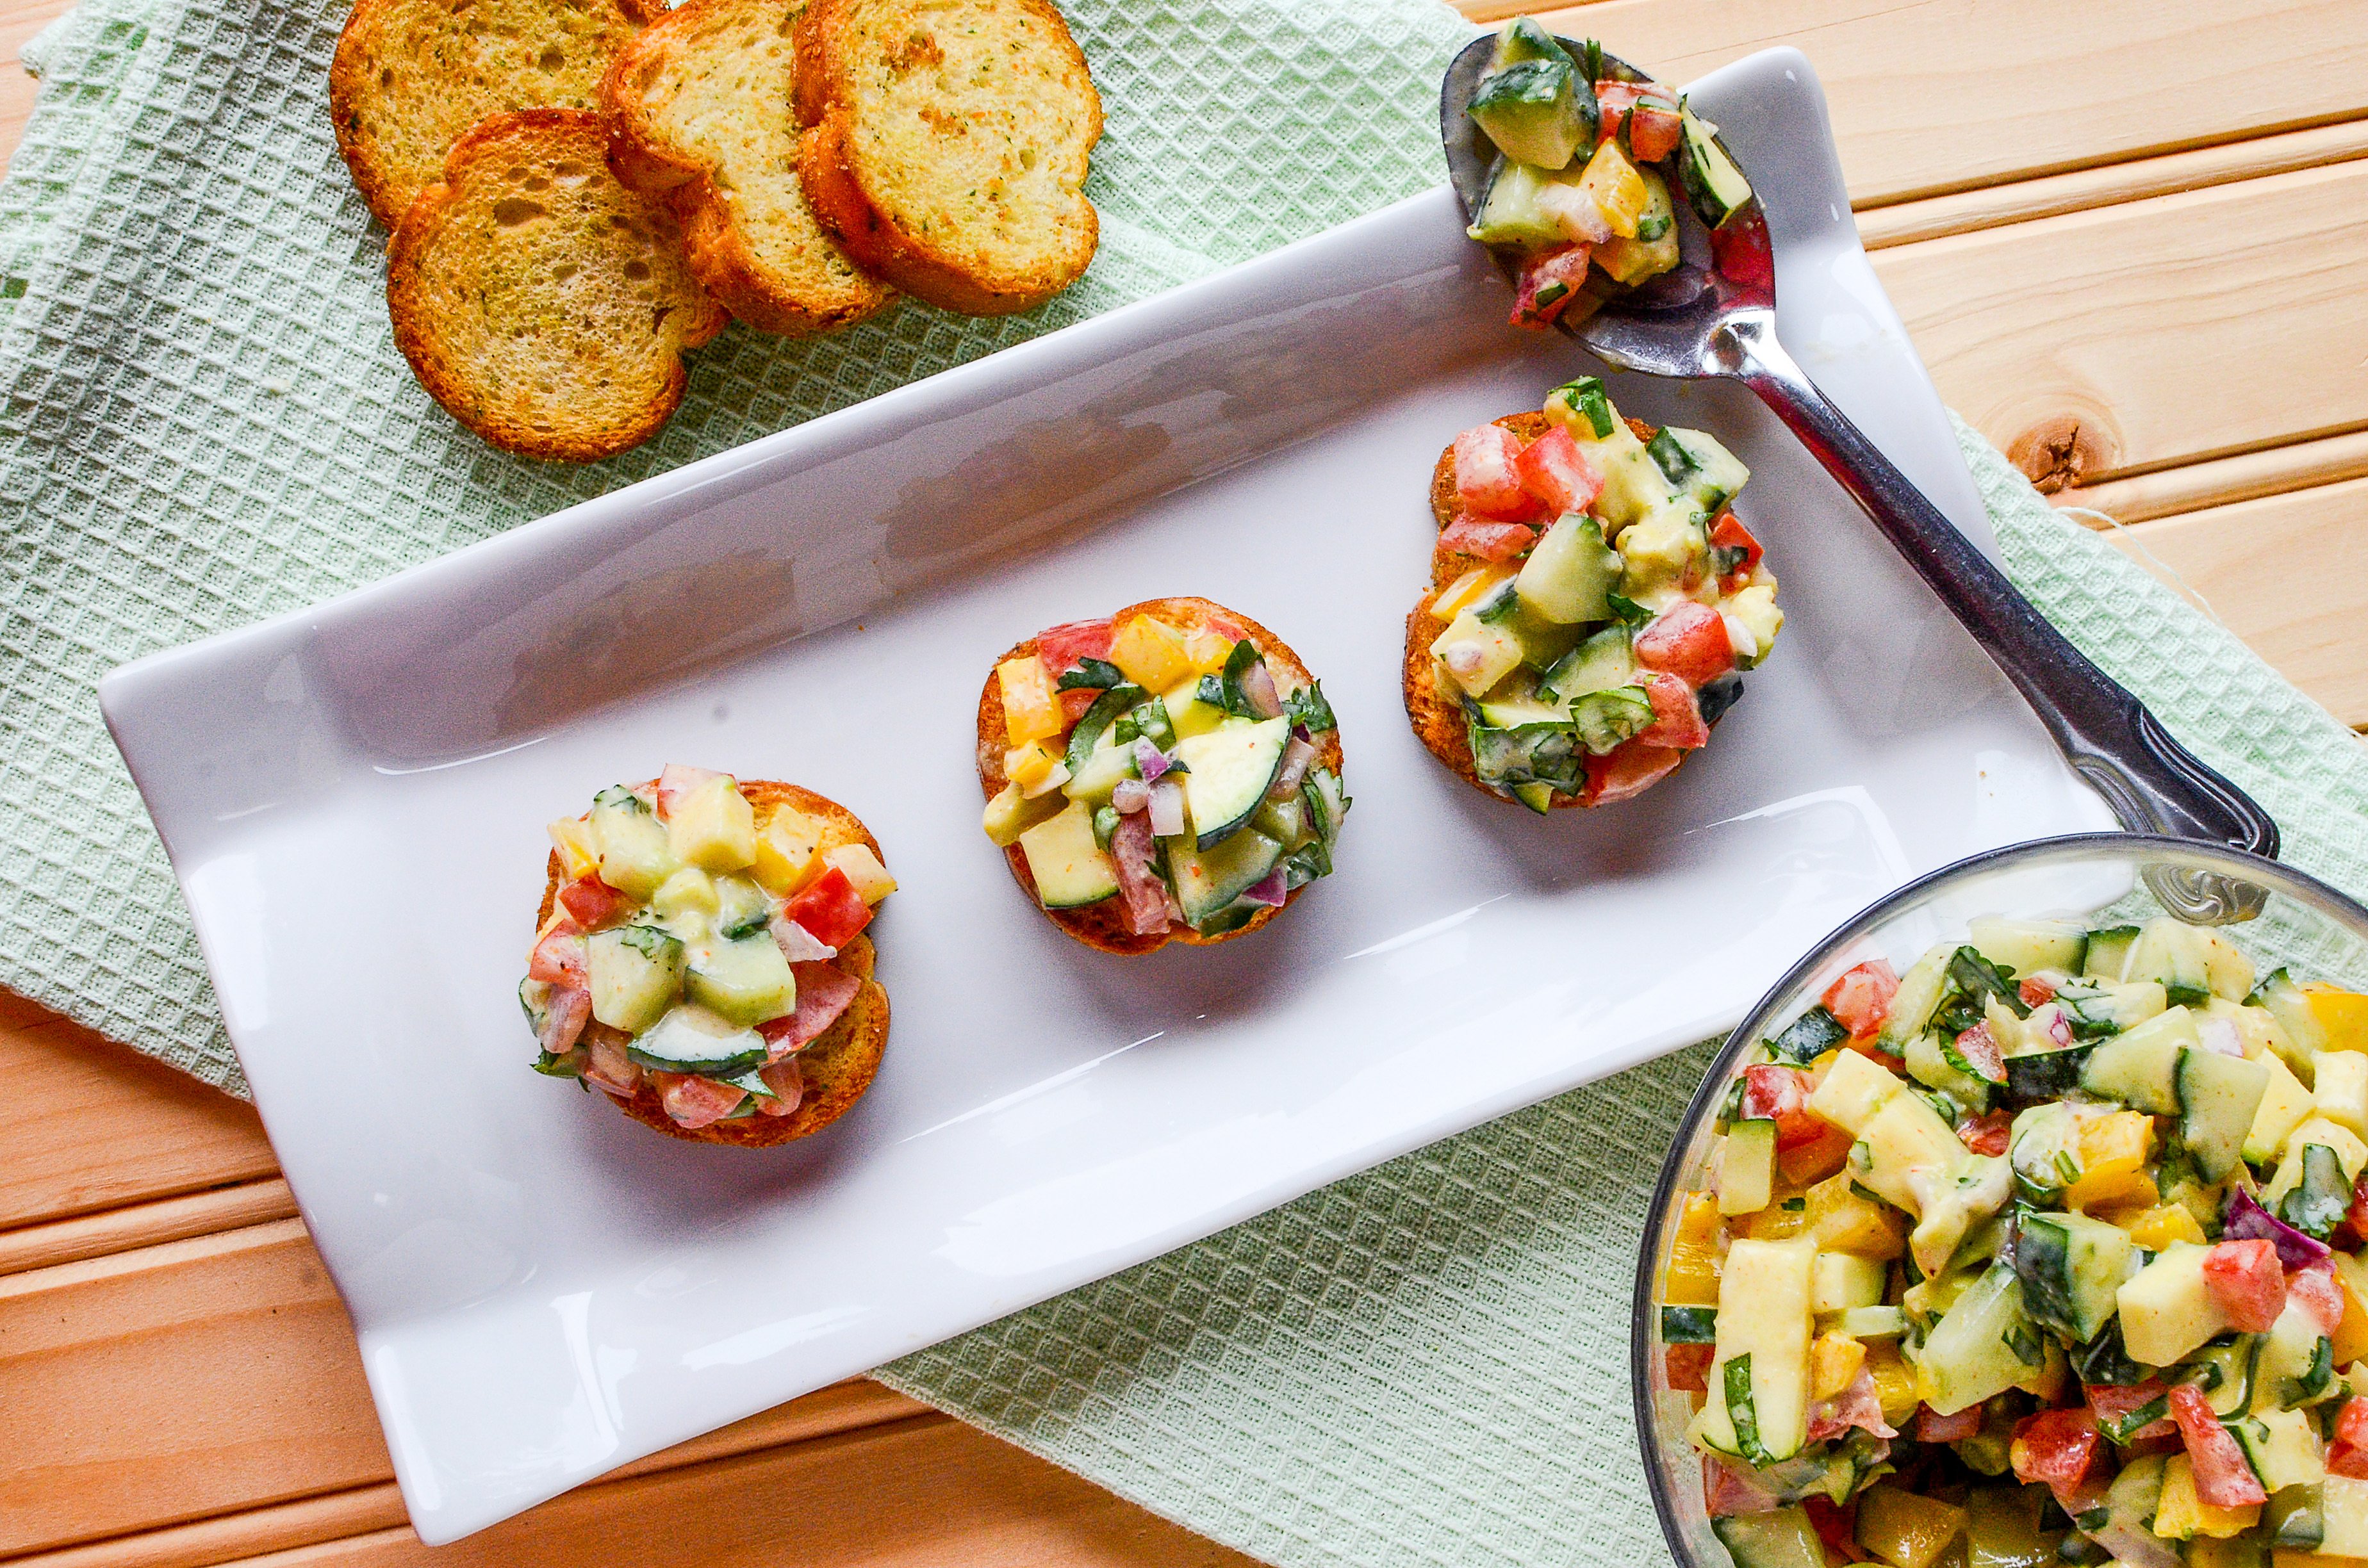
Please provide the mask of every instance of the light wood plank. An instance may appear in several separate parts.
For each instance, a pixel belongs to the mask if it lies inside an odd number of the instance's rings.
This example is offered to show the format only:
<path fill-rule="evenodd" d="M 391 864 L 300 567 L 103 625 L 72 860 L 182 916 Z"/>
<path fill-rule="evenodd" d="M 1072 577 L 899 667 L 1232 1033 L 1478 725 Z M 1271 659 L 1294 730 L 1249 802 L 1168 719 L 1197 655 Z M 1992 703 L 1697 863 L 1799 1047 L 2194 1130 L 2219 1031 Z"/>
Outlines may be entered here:
<path fill-rule="evenodd" d="M 2368 119 L 2360 119 L 1983 188 L 1869 210 L 1857 219 L 1863 244 L 1873 250 L 2306 168 L 2368 157 Z"/>
<path fill-rule="evenodd" d="M 39 83 L 22 67 L 21 48 L 51 20 L 72 8 L 74 0 L 9 0 L 0 6 L 0 166 L 13 154 L 34 107 Z"/>
<path fill-rule="evenodd" d="M 1612 52 L 1679 83 L 1773 43 L 1793 44 L 1812 58 L 1827 92 L 1854 202 L 1873 206 L 2368 115 L 2368 8 L 2352 0 L 2220 0 L 2213 5 L 2172 5 L 2155 0 L 1609 0 L 1546 15 L 1565 33 L 1600 38 Z M 1523 11 L 1517 0 L 1463 0 L 1465 14 L 1488 20 Z"/>
<path fill-rule="evenodd" d="M 450 1546 L 427 1550 L 405 1528 L 250 1560 L 250 1568 L 546 1568 L 597 1562 L 607 1568 L 1256 1568 L 1253 1560 L 1212 1543 L 994 1437 L 945 1418 L 926 1418 L 663 1474 L 578 1491 Z"/>
<path fill-rule="evenodd" d="M 2368 426 L 2368 256 L 2357 242 L 2368 186 L 2368 163 L 2353 162 L 1884 250 L 1872 258 L 1946 400 L 2026 470 L 2062 487 Z"/>
<path fill-rule="evenodd" d="M 2135 523 L 2368 475 L 2368 430 L 2272 448 L 2224 460 L 2187 465 L 2089 486 L 2066 489 L 2051 497 L 2058 506 L 2099 511 L 2124 523 Z"/>
<path fill-rule="evenodd" d="M 103 1211 L 52 1223 L 0 1232 L 0 1276 L 295 1217 L 297 1209 L 286 1181 L 273 1178 L 177 1198 Z"/>
<path fill-rule="evenodd" d="M 2368 480 L 2356 480 L 2143 524 L 2106 536 L 2152 570 L 2146 552 L 2201 591 L 2229 629 L 2350 726 L 2368 725 L 2368 640 L 2361 637 L 2362 585 L 2368 585 Z"/>
<path fill-rule="evenodd" d="M 253 1108 L 10 993 L 0 992 L 0 1154 L 8 1176 L 0 1183 L 0 1229 L 277 1176 L 276 1163 Z"/>

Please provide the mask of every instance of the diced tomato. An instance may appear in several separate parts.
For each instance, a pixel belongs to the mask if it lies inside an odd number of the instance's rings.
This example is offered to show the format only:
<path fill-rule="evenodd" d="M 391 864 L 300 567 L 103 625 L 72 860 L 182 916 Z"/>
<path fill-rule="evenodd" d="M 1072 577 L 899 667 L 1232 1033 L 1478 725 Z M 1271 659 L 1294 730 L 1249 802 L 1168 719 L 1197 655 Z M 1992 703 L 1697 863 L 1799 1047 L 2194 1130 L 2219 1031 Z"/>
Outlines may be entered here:
<path fill-rule="evenodd" d="M 1859 964 L 1836 980 L 1824 994 L 1822 1003 L 1855 1039 L 1873 1036 L 1887 1018 L 1891 1001 L 1898 987 L 1898 976 L 1886 960 L 1878 959 Z"/>
<path fill-rule="evenodd" d="M 758 1032 L 766 1040 L 773 1061 L 786 1059 L 834 1026 L 860 990 L 860 981 L 826 961 L 801 961 L 791 966 L 798 988 L 793 1013 L 758 1025 Z"/>
<path fill-rule="evenodd" d="M 1983 1413 L 1980 1403 L 1976 1403 L 1952 1415 L 1942 1415 L 1928 1405 L 1918 1406 L 1916 1432 L 1918 1440 L 1929 1443 L 1946 1443 L 1968 1439 L 1978 1435 L 1982 1427 Z"/>
<path fill-rule="evenodd" d="M 1087 687 L 1074 687 L 1058 692 L 1058 697 L 1065 729 L 1074 726 L 1087 710 L 1104 694 L 1101 688 Z"/>
<path fill-rule="evenodd" d="M 1828 1551 L 1839 1555 L 1846 1562 L 1861 1561 L 1863 1555 L 1855 1537 L 1856 1502 L 1839 1506 L 1820 1494 L 1805 1498 L 1803 1505 L 1813 1528 Z"/>
<path fill-rule="evenodd" d="M 1772 248 L 1763 215 L 1748 207 L 1711 232 L 1711 246 L 1717 271 L 1733 283 L 1772 290 L 1774 282 Z"/>
<path fill-rule="evenodd" d="M 2287 1286 L 2273 1244 L 2267 1240 L 2223 1241 L 2208 1249 L 2202 1265 L 2204 1283 L 2218 1302 L 2231 1327 L 2244 1333 L 2267 1333 L 2284 1308 Z"/>
<path fill-rule="evenodd" d="M 591 999 L 587 991 L 578 985 L 553 988 L 546 1001 L 542 1027 L 539 1035 L 540 1043 L 545 1051 L 554 1055 L 564 1054 L 573 1049 L 590 1020 Z"/>
<path fill-rule="evenodd" d="M 1583 804 L 1592 807 L 1618 802 L 1640 794 L 1678 767 L 1686 753 L 1668 748 L 1642 745 L 1631 739 L 1602 756 L 1588 756 Z"/>
<path fill-rule="evenodd" d="M 654 1072 L 650 1077 L 658 1089 L 662 1107 L 672 1120 L 688 1130 L 697 1130 L 715 1123 L 737 1107 L 746 1096 L 746 1089 L 697 1075 Z"/>
<path fill-rule="evenodd" d="M 2171 1415 L 2179 1428 L 2192 1465 L 2197 1494 L 2202 1501 L 2215 1507 L 2237 1508 L 2265 1502 L 2266 1492 L 2232 1436 L 2221 1424 L 2206 1395 L 2193 1384 L 2180 1384 L 2171 1388 L 2169 1396 Z"/>
<path fill-rule="evenodd" d="M 2025 1483 L 2041 1483 L 2055 1488 L 2068 1488 L 2083 1478 L 2098 1459 L 2102 1445 L 2094 1416 L 2087 1408 L 2044 1410 L 2018 1423 L 2009 1452 L 2015 1477 Z"/>
<path fill-rule="evenodd" d="M 792 1055 L 769 1062 L 759 1070 L 760 1080 L 772 1091 L 772 1097 L 760 1099 L 757 1108 L 760 1114 L 779 1117 L 793 1114 L 803 1101 L 805 1086 L 797 1058 Z"/>
<path fill-rule="evenodd" d="M 1583 244 L 1576 244 L 1532 255 L 1520 268 L 1517 301 L 1510 319 L 1513 325 L 1541 331 L 1550 326 L 1577 297 L 1588 270 L 1592 247 Z"/>
<path fill-rule="evenodd" d="M 2285 1278 L 2287 1301 L 2304 1312 L 2320 1327 L 2322 1335 L 2332 1337 L 2342 1321 L 2345 1305 L 2342 1289 L 2336 1279 L 2333 1261 L 2324 1258 L 2289 1272 Z"/>
<path fill-rule="evenodd" d="M 633 901 L 609 886 L 596 874 L 590 872 L 561 887 L 556 899 L 575 923 L 585 931 L 603 930 L 624 917 L 633 906 Z"/>
<path fill-rule="evenodd" d="M 1113 621 L 1105 619 L 1064 623 L 1041 631 L 1036 638 L 1037 653 L 1047 672 L 1056 676 L 1079 665 L 1086 657 L 1107 661 L 1112 645 Z"/>
<path fill-rule="evenodd" d="M 669 819 L 678 801 L 689 792 L 707 781 L 719 776 L 715 770 L 670 763 L 663 768 L 657 786 L 655 813 L 662 820 Z"/>
<path fill-rule="evenodd" d="M 1712 1518 L 1770 1511 L 1778 1506 L 1775 1496 L 1752 1477 L 1711 1455 L 1703 1455 L 1703 1488 L 1706 1512 Z"/>
<path fill-rule="evenodd" d="M 528 979 L 579 987 L 586 983 L 587 955 L 586 944 L 583 934 L 555 928 L 546 933 L 537 943 L 529 959 Z"/>
<path fill-rule="evenodd" d="M 1762 561 L 1764 551 L 1759 542 L 1731 512 L 1723 512 L 1712 528 L 1709 538 L 1712 546 L 1725 551 L 1741 552 L 1738 560 L 1725 575 L 1728 580 L 1747 576 Z"/>
<path fill-rule="evenodd" d="M 2005 1082 L 2004 1053 L 1988 1023 L 1986 1019 L 1959 1033 L 1955 1041 L 1956 1051 L 1979 1077 L 1992 1085 Z"/>
<path fill-rule="evenodd" d="M 2035 1008 L 2054 999 L 2056 991 L 2052 983 L 2041 977 L 2033 976 L 2021 979 L 2018 984 L 2018 994 L 2024 1005 Z"/>
<path fill-rule="evenodd" d="M 1542 507 L 1523 485 L 1517 465 L 1521 449 L 1520 438 L 1504 426 L 1489 424 L 1470 428 L 1456 437 L 1452 448 L 1457 498 L 1463 511 L 1478 518 L 1498 521 L 1522 521 L 1539 517 Z"/>
<path fill-rule="evenodd" d="M 1678 148 L 1681 121 L 1677 108 L 1668 103 L 1650 98 L 1639 100 L 1628 115 L 1626 123 L 1630 150 L 1635 161 L 1648 164 L 1667 157 Z"/>
<path fill-rule="evenodd" d="M 1663 612 L 1635 635 L 1633 651 L 1639 665 L 1677 675 L 1697 689 L 1734 667 L 1733 646 L 1721 615 L 1698 602 L 1686 600 Z"/>
<path fill-rule="evenodd" d="M 2355 1396 L 2346 1401 L 2337 1417 L 2332 1440 L 2326 1452 L 2326 1468 L 2330 1474 L 2368 1481 L 2368 1398 Z"/>
<path fill-rule="evenodd" d="M 1513 558 L 1532 546 L 1538 538 L 1537 530 L 1526 523 L 1484 519 L 1468 514 L 1462 514 L 1440 533 L 1440 543 L 1447 550 L 1497 562 Z"/>
<path fill-rule="evenodd" d="M 1582 512 L 1602 489 L 1605 478 L 1567 431 L 1557 426 L 1523 449 L 1515 462 L 1525 490 L 1543 503 L 1550 515 Z"/>
<path fill-rule="evenodd" d="M 1846 1164 L 1854 1140 L 1846 1130 L 1827 1125 L 1816 1139 L 1779 1152 L 1778 1165 L 1781 1175 L 1792 1187 L 1805 1187 L 1839 1172 Z"/>
<path fill-rule="evenodd" d="M 866 926 L 871 916 L 871 907 L 864 903 L 843 870 L 835 865 L 793 896 L 783 908 L 783 914 L 828 948 L 841 949 Z"/>
<path fill-rule="evenodd" d="M 1955 1130 L 1961 1141 L 1972 1153 L 1983 1155 L 2003 1155 L 2008 1152 L 2011 1118 L 2003 1109 L 1992 1111 L 1978 1119 L 1969 1118 L 1958 1123 Z"/>
<path fill-rule="evenodd" d="M 2086 1385 L 2083 1391 L 2096 1425 L 2117 1428 L 2136 1412 L 2166 1396 L 2167 1389 L 2159 1381 L 2149 1379 L 2134 1385 Z M 2178 1430 L 2167 1415 L 2133 1431 L 2122 1434 L 2120 1439 L 2123 1446 L 2169 1435 Z"/>
<path fill-rule="evenodd" d="M 1639 744 L 1688 751 L 1703 745 L 1709 737 L 1709 727 L 1702 717 L 1692 687 L 1678 676 L 1655 671 L 1644 683 L 1656 717 L 1653 722 L 1633 738 Z"/>
<path fill-rule="evenodd" d="M 1707 1374 L 1714 1357 L 1714 1346 L 1708 1344 L 1681 1344 L 1666 1346 L 1665 1369 L 1669 1389 L 1689 1392 L 1707 1392 Z"/>
<path fill-rule="evenodd" d="M 1120 912 L 1129 932 L 1140 936 L 1166 934 L 1169 928 L 1167 883 L 1151 866 L 1156 845 L 1147 811 L 1122 814 L 1111 836 L 1110 854 L 1121 889 Z"/>
<path fill-rule="evenodd" d="M 1741 1113 L 1746 1119 L 1770 1119 L 1776 1122 L 1779 1150 L 1796 1148 L 1819 1139 L 1828 1125 L 1808 1108 L 1811 1088 L 1806 1074 L 1799 1069 L 1776 1063 L 1760 1063 L 1746 1068 Z"/>

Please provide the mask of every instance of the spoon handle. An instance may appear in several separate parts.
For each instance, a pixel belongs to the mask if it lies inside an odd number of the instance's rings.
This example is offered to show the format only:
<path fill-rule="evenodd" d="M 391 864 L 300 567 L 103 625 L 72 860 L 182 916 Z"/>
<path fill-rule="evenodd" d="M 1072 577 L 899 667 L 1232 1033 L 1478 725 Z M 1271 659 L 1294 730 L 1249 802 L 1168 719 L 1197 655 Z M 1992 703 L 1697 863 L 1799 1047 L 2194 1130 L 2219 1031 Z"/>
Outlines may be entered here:
<path fill-rule="evenodd" d="M 1785 423 L 1861 506 L 1950 610 L 1977 639 L 2038 715 L 2072 767 L 2103 796 L 2124 828 L 2220 842 L 2273 858 L 2281 840 L 2277 824 L 2251 798 L 2186 749 L 2134 695 L 2111 678 L 2061 634 L 1813 382 L 1775 339 L 1772 312 L 1749 312 L 1728 319 L 1725 370 L 1745 382 Z"/>

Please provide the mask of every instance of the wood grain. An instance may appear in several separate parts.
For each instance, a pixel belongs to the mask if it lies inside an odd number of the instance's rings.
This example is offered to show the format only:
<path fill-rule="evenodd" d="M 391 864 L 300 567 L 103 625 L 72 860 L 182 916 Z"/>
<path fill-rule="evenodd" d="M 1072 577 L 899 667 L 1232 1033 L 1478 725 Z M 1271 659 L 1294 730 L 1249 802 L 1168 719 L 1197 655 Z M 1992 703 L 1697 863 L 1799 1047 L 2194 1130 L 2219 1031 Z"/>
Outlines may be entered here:
<path fill-rule="evenodd" d="M 22 67 L 21 51 L 23 45 L 57 17 L 71 9 L 74 0 L 11 0 L 0 8 L 0 164 L 5 164 L 18 143 L 35 104 L 38 84 Z"/>
<path fill-rule="evenodd" d="M 2368 476 L 2368 431 L 2356 431 L 2319 439 L 2283 445 L 2224 460 L 2181 466 L 2089 486 L 2064 490 L 2052 498 L 2058 506 L 2095 510 L 2126 524 L 2199 511 L 2213 506 Z"/>
<path fill-rule="evenodd" d="M 296 1216 L 297 1210 L 287 1182 L 277 1177 L 0 1233 L 0 1275 L 49 1267 Z"/>

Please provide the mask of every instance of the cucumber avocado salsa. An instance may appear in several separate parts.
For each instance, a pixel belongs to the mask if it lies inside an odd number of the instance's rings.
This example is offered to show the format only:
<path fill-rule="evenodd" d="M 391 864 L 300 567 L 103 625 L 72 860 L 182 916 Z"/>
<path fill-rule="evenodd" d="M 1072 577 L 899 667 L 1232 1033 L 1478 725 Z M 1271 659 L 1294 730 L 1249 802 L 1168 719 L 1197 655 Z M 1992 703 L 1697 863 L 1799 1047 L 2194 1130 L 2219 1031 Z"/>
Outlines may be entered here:
<path fill-rule="evenodd" d="M 1621 418 L 1599 379 L 1584 378 L 1554 390 L 1540 413 L 1510 416 L 1458 435 L 1435 470 L 1433 587 L 1409 623 L 1406 700 L 1415 728 L 1436 756 L 1483 788 L 1543 812 L 1555 806 L 1611 804 L 1648 789 L 1708 741 L 1711 724 L 1741 695 L 1741 674 L 1764 659 L 1784 621 L 1760 545 L 1730 509 L 1749 472 L 1717 439 L 1702 431 L 1645 426 Z"/>
<path fill-rule="evenodd" d="M 979 711 L 979 767 L 987 795 L 984 829 L 1056 923 L 1081 939 L 1110 951 L 1144 952 L 1168 940 L 1213 941 L 1250 929 L 1329 870 L 1347 807 L 1336 721 L 1318 684 L 1272 634 L 1202 598 L 1171 598 L 1130 607 L 1110 619 L 1054 627 L 1010 652 L 992 675 Z"/>
<path fill-rule="evenodd" d="M 815 1130 L 800 1057 L 855 1010 L 884 1039 L 884 1004 L 870 976 L 870 943 L 860 936 L 895 883 L 852 813 L 812 792 L 671 764 L 655 782 L 603 790 L 585 814 L 552 822 L 551 886 L 519 996 L 541 1047 L 537 1070 L 599 1088 L 666 1130 L 695 1133 L 742 1119 L 792 1119 L 731 1142 L 769 1142 Z"/>
<path fill-rule="evenodd" d="M 1665 1387 L 1691 1403 L 1709 1516 L 1740 1568 L 1804 1568 L 1871 1557 L 1901 1568 L 1970 1563 L 2283 1564 L 2368 1556 L 2368 997 L 2256 971 L 2219 933 L 2169 919 L 2094 931 L 2075 921 L 1980 919 L 1898 973 L 1879 959 L 1844 973 L 1809 1011 L 1757 1048 L 1725 1102 L 1703 1187 L 1682 1199 L 1661 1292 Z"/>
<path fill-rule="evenodd" d="M 1650 80 L 1630 80 L 1609 69 L 1600 46 L 1590 40 L 1576 55 L 1531 17 L 1521 16 L 1500 30 L 1490 68 L 1474 91 L 1467 113 L 1500 153 L 1469 233 L 1474 239 L 1520 256 L 1515 324 L 1543 329 L 1558 320 L 1576 324 L 1612 294 L 1672 270 L 1680 259 L 1672 179 L 1707 228 L 1716 230 L 1749 201 L 1751 188 L 1714 139 L 1716 128 L 1698 119 L 1676 92 Z"/>

